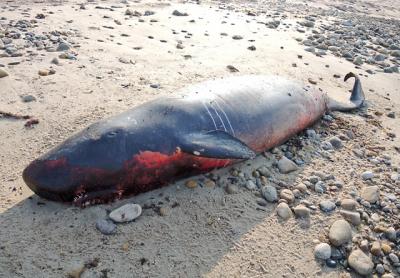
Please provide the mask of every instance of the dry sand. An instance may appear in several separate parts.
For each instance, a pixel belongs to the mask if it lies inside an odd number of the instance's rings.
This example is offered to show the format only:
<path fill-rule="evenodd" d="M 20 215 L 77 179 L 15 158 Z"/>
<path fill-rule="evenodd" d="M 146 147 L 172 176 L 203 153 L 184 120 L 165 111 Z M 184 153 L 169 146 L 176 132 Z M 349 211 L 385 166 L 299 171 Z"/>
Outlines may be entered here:
<path fill-rule="evenodd" d="M 129 2 L 130 9 L 142 12 L 150 9 L 155 15 L 143 17 L 145 23 L 124 15 L 127 5 L 120 2 L 106 1 L 88 3 L 85 10 L 79 9 L 78 1 L 47 2 L 30 4 L 20 1 L 1 1 L 0 15 L 10 19 L 32 19 L 38 12 L 47 15 L 34 30 L 39 33 L 57 30 L 70 31 L 69 40 L 79 45 L 77 60 L 61 60 L 59 67 L 49 62 L 61 53 L 37 51 L 38 55 L 0 59 L 10 76 L 0 79 L 0 111 L 32 115 L 41 122 L 32 128 L 24 128 L 22 120 L 0 120 L 0 277 L 64 277 L 88 261 L 98 260 L 97 266 L 85 270 L 81 277 L 338 277 L 348 274 L 342 266 L 331 270 L 313 258 L 314 240 L 324 240 L 326 229 L 339 214 L 326 215 L 317 211 L 311 215 L 309 223 L 293 218 L 286 222 L 279 221 L 275 213 L 276 203 L 261 207 L 257 205 L 255 193 L 241 186 L 237 194 L 226 194 L 223 187 L 187 189 L 182 181 L 161 189 L 110 204 L 81 209 L 40 199 L 26 187 L 21 177 L 22 170 L 31 160 L 91 123 L 162 95 L 172 95 L 177 89 L 203 80 L 241 74 L 276 74 L 308 83 L 309 78 L 316 80 L 317 86 L 338 99 L 347 99 L 351 83 L 334 78 L 333 74 L 343 75 L 349 71 L 365 74 L 365 70 L 377 67 L 364 64 L 357 70 L 353 63 L 332 55 L 318 57 L 306 51 L 294 38 L 305 36 L 295 30 L 297 6 L 300 14 L 312 13 L 316 7 L 327 9 L 336 5 L 330 1 L 307 1 L 310 11 L 299 1 L 285 4 L 288 28 L 270 29 L 257 22 L 266 20 L 264 11 L 279 9 L 280 1 L 265 1 L 258 3 L 231 2 L 232 10 L 219 7 L 217 2 L 188 3 L 165 1 Z M 315 128 L 334 135 L 351 127 L 357 135 L 356 139 L 334 154 L 332 160 L 312 157 L 301 170 L 290 175 L 279 175 L 274 167 L 270 166 L 276 177 L 294 184 L 317 170 L 333 174 L 345 183 L 343 191 L 321 196 L 313 192 L 307 199 L 317 206 L 320 199 L 337 198 L 362 184 L 355 181 L 360 173 L 372 166 L 363 160 L 357 160 L 351 150 L 358 144 L 385 146 L 379 155 L 390 155 L 394 164 L 400 164 L 399 156 L 394 147 L 399 147 L 400 125 L 398 120 L 386 117 L 386 107 L 400 116 L 400 74 L 377 73 L 360 77 L 370 106 L 368 111 L 383 127 L 376 127 L 359 114 L 336 114 L 342 120 L 331 128 L 317 124 Z M 117 235 L 105 236 L 95 229 L 95 220 L 106 217 L 107 211 L 128 202 L 165 207 L 168 215 L 162 216 L 152 209 L 146 209 L 136 222 L 118 226 Z M 400 14 L 393 1 L 351 1 L 344 4 L 359 8 L 353 12 L 392 18 Z M 260 156 L 254 161 L 235 166 L 241 171 L 250 173 L 259 166 L 274 160 Z M 55 75 L 39 76 L 38 69 L 56 69 Z M 25 103 L 21 101 L 20 95 L 34 95 L 37 101 Z M 185 17 L 171 16 L 174 9 L 190 14 Z M 226 65 L 234 65 L 241 72 L 229 73 Z M 223 178 L 228 175 L 229 169 L 217 171 Z M 120 6 L 112 11 L 95 7 Z M 257 11 L 257 16 L 247 16 L 246 10 Z M 232 40 L 233 35 L 243 35 L 243 40 Z M 388 139 L 387 132 L 397 134 L 396 138 Z M 126 64 L 119 61 L 122 57 L 133 62 Z M 176 49 L 179 39 L 185 48 Z M 19 65 L 9 66 L 12 61 L 21 61 Z M 149 84 L 160 84 L 158 89 L 151 88 Z M 381 111 L 383 116 L 374 116 L 374 111 Z M 247 50 L 250 45 L 256 46 L 256 51 Z M 365 11 L 360 2 L 371 8 Z M 120 20 L 122 25 L 115 24 L 114 19 Z M 185 39 L 188 32 L 194 35 Z"/>

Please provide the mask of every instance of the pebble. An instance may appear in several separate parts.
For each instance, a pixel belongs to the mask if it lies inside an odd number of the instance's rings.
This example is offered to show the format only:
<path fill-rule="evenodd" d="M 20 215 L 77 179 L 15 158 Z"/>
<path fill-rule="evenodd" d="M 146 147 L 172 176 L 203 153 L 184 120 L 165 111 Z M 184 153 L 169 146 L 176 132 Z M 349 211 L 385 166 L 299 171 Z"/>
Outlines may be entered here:
<path fill-rule="evenodd" d="M 329 232 L 329 239 L 331 243 L 335 246 L 340 246 L 350 241 L 352 237 L 352 233 L 350 224 L 345 220 L 336 220 L 331 226 Z"/>
<path fill-rule="evenodd" d="M 298 170 L 298 166 L 291 160 L 286 157 L 287 156 L 282 156 L 282 157 L 278 162 L 278 168 L 281 173 L 285 174 Z"/>
<path fill-rule="evenodd" d="M 276 211 L 278 216 L 285 220 L 289 219 L 292 215 L 292 211 L 291 210 L 287 204 L 283 202 L 282 202 L 278 204 Z"/>
<path fill-rule="evenodd" d="M 331 247 L 331 258 L 334 260 L 342 260 L 344 257 L 342 253 L 339 249 L 335 247 Z"/>
<path fill-rule="evenodd" d="M 278 201 L 278 196 L 276 188 L 272 186 L 268 185 L 262 188 L 262 193 L 264 198 L 269 202 L 274 202 Z"/>
<path fill-rule="evenodd" d="M 370 251 L 370 253 L 375 256 L 380 256 L 382 255 L 381 246 L 380 242 L 379 241 L 375 241 L 374 243 L 373 241 Z"/>
<path fill-rule="evenodd" d="M 363 60 L 361 56 L 356 56 L 353 61 L 354 64 L 357 65 L 362 65 L 364 61 Z"/>
<path fill-rule="evenodd" d="M 330 138 L 329 141 L 333 147 L 333 148 L 338 149 L 342 148 L 343 144 L 341 140 L 342 139 L 337 138 L 339 137 L 334 136 Z"/>
<path fill-rule="evenodd" d="M 236 40 L 240 40 L 244 38 L 243 37 L 239 35 L 236 35 L 232 36 L 232 39 Z"/>
<path fill-rule="evenodd" d="M 311 78 L 308 78 L 308 82 L 311 84 L 316 85 L 317 83 L 318 82 Z"/>
<path fill-rule="evenodd" d="M 362 173 L 361 176 L 363 180 L 369 180 L 373 178 L 374 177 L 374 173 L 370 171 L 366 171 Z"/>
<path fill-rule="evenodd" d="M 1 78 L 5 77 L 9 75 L 6 71 L 0 68 L 0 78 Z"/>
<path fill-rule="evenodd" d="M 185 12 L 183 13 L 177 10 L 174 10 L 172 14 L 172 15 L 177 16 L 188 16 L 188 13 Z"/>
<path fill-rule="evenodd" d="M 321 243 L 316 246 L 315 245 L 314 252 L 314 256 L 319 259 L 325 260 L 330 258 L 331 256 L 331 248 L 329 244 L 325 243 Z"/>
<path fill-rule="evenodd" d="M 307 191 L 307 186 L 303 183 L 300 183 L 294 187 L 302 193 L 306 193 Z"/>
<path fill-rule="evenodd" d="M 345 210 L 352 211 L 356 209 L 358 203 L 355 200 L 351 199 L 343 199 L 341 202 L 341 207 Z"/>
<path fill-rule="evenodd" d="M 216 183 L 212 180 L 206 180 L 204 184 L 206 187 L 210 188 L 215 187 Z"/>
<path fill-rule="evenodd" d="M 386 255 L 390 253 L 392 249 L 393 248 L 389 247 L 391 246 L 385 243 L 382 243 L 381 248 L 384 254 L 386 254 Z"/>
<path fill-rule="evenodd" d="M 160 207 L 158 213 L 159 211 L 159 215 L 162 216 L 167 216 L 169 212 L 169 211 L 167 207 Z"/>
<path fill-rule="evenodd" d="M 395 228 L 391 227 L 390 226 L 387 230 L 386 228 L 385 234 L 386 238 L 391 241 L 395 241 L 397 237 L 397 234 Z"/>
<path fill-rule="evenodd" d="M 324 182 L 322 181 L 318 181 L 314 186 L 314 191 L 318 193 L 322 193 L 321 194 L 325 192 L 326 188 L 326 186 Z"/>
<path fill-rule="evenodd" d="M 341 210 L 340 213 L 344 219 L 351 223 L 352 224 L 356 226 L 360 225 L 361 224 L 361 220 L 360 213 L 358 212 L 343 210 Z"/>
<path fill-rule="evenodd" d="M 294 212 L 297 217 L 302 218 L 309 218 L 310 216 L 310 210 L 306 207 L 304 205 L 300 204 L 301 205 L 297 205 L 294 209 Z"/>
<path fill-rule="evenodd" d="M 355 270 L 355 271 L 361 275 L 370 275 L 374 269 L 374 265 L 371 259 L 365 253 L 358 249 L 354 250 L 354 252 L 353 250 L 348 258 L 348 262 L 349 266 Z"/>
<path fill-rule="evenodd" d="M 96 221 L 96 227 L 102 234 L 106 235 L 110 235 L 115 234 L 117 226 L 110 220 L 102 219 L 100 219 Z"/>
<path fill-rule="evenodd" d="M 198 184 L 196 180 L 189 180 L 185 182 L 186 187 L 191 188 L 196 188 Z"/>
<path fill-rule="evenodd" d="M 234 194 L 238 193 L 239 190 L 237 186 L 233 184 L 229 184 L 225 187 L 225 191 L 229 194 Z"/>
<path fill-rule="evenodd" d="M 327 151 L 328 150 L 333 150 L 334 148 L 330 142 L 328 141 L 324 141 L 321 143 L 321 147 L 322 149 Z"/>
<path fill-rule="evenodd" d="M 379 187 L 377 186 L 367 186 L 363 188 L 360 195 L 361 197 L 362 198 L 370 203 L 376 203 L 379 199 L 380 194 Z"/>
<path fill-rule="evenodd" d="M 60 63 L 59 64 L 59 59 L 56 57 L 54 57 L 51 61 L 52 64 L 59 65 Z"/>
<path fill-rule="evenodd" d="M 38 73 L 40 76 L 48 76 L 49 75 L 49 71 L 47 70 L 39 70 Z"/>
<path fill-rule="evenodd" d="M 258 187 L 257 186 L 252 180 L 247 180 L 246 184 L 246 188 L 250 190 L 254 190 Z"/>
<path fill-rule="evenodd" d="M 385 269 L 383 265 L 381 264 L 377 264 L 375 269 L 378 274 L 383 274 L 385 271 Z"/>
<path fill-rule="evenodd" d="M 331 268 L 335 268 L 337 266 L 337 262 L 334 260 L 329 258 L 329 259 L 326 260 L 326 265 Z"/>
<path fill-rule="evenodd" d="M 289 204 L 293 202 L 294 202 L 295 198 L 295 197 L 292 191 L 288 189 L 284 189 L 280 191 L 280 198 L 286 200 Z"/>
<path fill-rule="evenodd" d="M 259 198 L 258 200 L 257 198 L 257 204 L 264 207 L 267 206 L 267 202 L 263 199 Z"/>
<path fill-rule="evenodd" d="M 21 97 L 22 101 L 25 102 L 31 102 L 36 100 L 36 98 L 32 95 L 25 95 Z"/>
<path fill-rule="evenodd" d="M 112 211 L 109 215 L 110 219 L 112 219 L 114 222 L 121 223 L 132 221 L 141 215 L 142 211 L 142 209 L 140 205 L 136 204 L 126 204 Z"/>
<path fill-rule="evenodd" d="M 393 253 L 390 253 L 389 256 L 390 261 L 393 263 L 399 263 L 399 259 L 397 255 Z"/>
<path fill-rule="evenodd" d="M 336 207 L 335 203 L 329 200 L 324 200 L 319 203 L 319 205 L 320 209 L 324 212 L 330 212 L 336 209 Z"/>
<path fill-rule="evenodd" d="M 58 45 L 58 46 L 56 50 L 56 51 L 60 52 L 62 51 L 66 51 L 70 49 L 70 45 L 68 43 L 62 42 Z"/>

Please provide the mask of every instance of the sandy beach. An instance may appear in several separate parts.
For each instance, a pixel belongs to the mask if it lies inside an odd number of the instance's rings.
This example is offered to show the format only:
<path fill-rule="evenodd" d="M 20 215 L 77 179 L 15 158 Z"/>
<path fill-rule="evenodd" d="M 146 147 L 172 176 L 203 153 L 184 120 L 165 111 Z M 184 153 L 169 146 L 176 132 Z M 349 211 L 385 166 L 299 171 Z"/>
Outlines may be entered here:
<path fill-rule="evenodd" d="M 397 1 L 382 0 L 348 1 L 220 1 L 183 2 L 173 1 L 10 1 L 0 1 L 0 113 L 0 204 L 0 277 L 316 277 L 400 277 L 400 271 L 400 107 L 400 10 Z M 359 75 L 367 98 L 366 106 L 356 112 L 327 114 L 317 123 L 284 144 L 266 152 L 255 159 L 212 172 L 214 179 L 207 175 L 188 178 L 196 182 L 196 188 L 188 188 L 182 180 L 159 189 L 111 203 L 81 208 L 40 199 L 24 183 L 21 174 L 28 163 L 90 124 L 161 96 L 174 95 L 180 88 L 206 80 L 244 74 L 272 74 L 291 79 L 326 92 L 335 99 L 347 101 L 354 80 L 343 82 L 343 76 L 351 71 Z M 96 221 L 107 218 L 109 212 L 127 203 L 139 204 L 144 212 L 132 222 L 118 225 L 114 235 L 103 235 L 96 227 Z M 334 249 L 329 235 L 332 223 L 345 218 L 351 227 L 350 240 Z M 321 243 L 331 244 L 333 265 L 315 257 L 315 247 Z M 298 163 L 295 171 L 283 175 L 278 169 L 277 162 L 283 155 Z M 271 202 L 265 199 L 265 186 L 273 186 L 280 197 Z M 283 219 L 276 213 L 281 202 L 289 205 L 291 217 Z M 10 118 L 4 112 L 28 116 L 39 121 L 25 126 L 29 120 Z M 342 204 L 346 198 L 355 201 L 354 209 L 346 209 Z M 377 199 L 373 200 L 365 193 L 367 187 L 374 188 Z M 306 209 L 306 218 L 295 213 L 299 207 Z M 355 250 L 360 250 L 368 259 L 360 258 Z M 212 186 L 205 186 L 207 180 L 214 180 Z M 325 210 L 325 203 L 335 205 Z"/>

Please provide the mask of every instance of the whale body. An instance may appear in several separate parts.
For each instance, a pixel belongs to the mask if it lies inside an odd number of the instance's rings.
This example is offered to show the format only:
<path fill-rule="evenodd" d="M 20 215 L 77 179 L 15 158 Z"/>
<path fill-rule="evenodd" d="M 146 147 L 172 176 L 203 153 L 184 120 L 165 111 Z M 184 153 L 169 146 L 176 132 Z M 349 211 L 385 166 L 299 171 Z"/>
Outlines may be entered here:
<path fill-rule="evenodd" d="M 160 187 L 180 178 L 203 173 L 247 159 L 254 158 L 256 154 L 277 146 L 315 122 L 325 113 L 330 110 L 348 111 L 360 107 L 365 99 L 359 78 L 350 72 L 345 78 L 355 77 L 355 82 L 349 103 L 340 103 L 331 99 L 323 92 L 306 87 L 297 82 L 277 76 L 259 76 L 255 75 L 232 77 L 203 82 L 184 89 L 172 97 L 164 97 L 145 103 L 123 113 L 94 123 L 29 164 L 23 172 L 23 178 L 26 183 L 37 195 L 55 201 L 72 202 L 79 205 L 102 203 L 126 196 L 138 194 Z"/>

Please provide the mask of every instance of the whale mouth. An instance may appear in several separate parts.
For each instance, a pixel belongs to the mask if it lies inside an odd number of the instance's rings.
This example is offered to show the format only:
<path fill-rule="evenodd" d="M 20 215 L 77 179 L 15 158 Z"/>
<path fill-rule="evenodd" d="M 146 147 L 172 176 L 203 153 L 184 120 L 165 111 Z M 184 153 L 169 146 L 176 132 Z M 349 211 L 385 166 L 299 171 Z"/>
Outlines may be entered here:
<path fill-rule="evenodd" d="M 92 205 L 109 203 L 121 199 L 122 196 L 124 191 L 123 190 L 111 189 L 104 189 L 106 190 L 88 191 L 83 191 L 81 190 L 77 191 L 75 196 L 73 199 L 72 203 L 77 206 L 82 207 L 86 207 Z"/>

